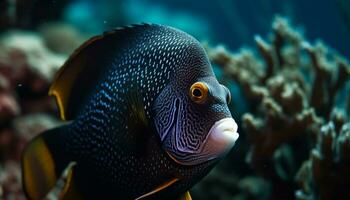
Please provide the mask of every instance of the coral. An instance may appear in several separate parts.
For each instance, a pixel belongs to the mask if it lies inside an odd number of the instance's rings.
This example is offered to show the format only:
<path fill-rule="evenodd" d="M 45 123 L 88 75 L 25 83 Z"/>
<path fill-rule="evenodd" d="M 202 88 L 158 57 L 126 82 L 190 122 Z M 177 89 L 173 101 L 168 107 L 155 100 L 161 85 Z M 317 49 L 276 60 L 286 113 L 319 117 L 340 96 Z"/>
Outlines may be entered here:
<path fill-rule="evenodd" d="M 55 73 L 67 58 L 67 54 L 57 53 L 49 49 L 46 45 L 50 39 L 36 33 L 19 31 L 9 31 L 0 35 L 0 199 L 25 199 L 21 186 L 20 161 L 21 155 L 24 148 L 28 141 L 41 132 L 47 129 L 60 125 L 62 122 L 57 118 L 58 114 L 54 100 L 47 95 L 48 89 L 51 81 Z M 66 49 L 60 49 L 62 46 L 55 48 L 63 51 L 72 52 L 78 43 L 68 45 Z M 47 27 L 43 27 L 42 32 L 43 35 Z M 69 33 L 65 40 L 69 41 Z M 73 34 L 72 39 L 76 38 Z"/>
<path fill-rule="evenodd" d="M 0 74 L 0 123 L 3 122 L 5 122 L 19 114 L 20 110 L 19 106 L 14 97 L 12 93 L 10 88 L 10 84 L 8 80 L 4 76 Z"/>
<path fill-rule="evenodd" d="M 350 184 L 349 164 L 350 138 L 350 124 L 346 123 L 350 107 L 349 85 L 350 69 L 347 60 L 320 41 L 309 44 L 298 29 L 292 27 L 286 19 L 277 17 L 272 24 L 272 34 L 266 39 L 260 36 L 255 36 L 256 50 L 245 48 L 236 53 L 231 53 L 222 46 L 206 48 L 212 63 L 223 69 L 224 81 L 239 87 L 239 92 L 233 93 L 233 104 L 238 105 L 238 96 L 242 96 L 247 109 L 237 122 L 241 122 L 240 139 L 232 152 L 202 181 L 191 190 L 194 199 L 231 199 L 240 200 L 257 199 L 261 200 L 272 199 L 335 199 L 342 195 L 349 195 L 345 187 Z M 57 110 L 52 99 L 47 96 L 47 91 L 54 74 L 72 51 L 86 37 L 68 25 L 51 23 L 41 27 L 38 33 L 11 31 L 0 34 L 0 199 L 25 199 L 20 185 L 20 172 L 19 159 L 24 146 L 33 137 L 43 130 L 59 125 Z M 58 197 L 67 174 L 63 174 L 60 180 L 46 198 L 50 199 Z"/>
<path fill-rule="evenodd" d="M 66 56 L 55 54 L 46 47 L 41 37 L 33 33 L 24 32 L 20 32 L 8 32 L 3 34 L 0 39 L 0 76 L 3 77 L 3 81 L 8 88 L 4 91 L 8 98 L 4 98 L 15 112 L 13 113 L 28 113 L 46 110 L 54 111 L 56 109 L 51 99 L 47 95 L 47 90 L 54 74 L 63 63 L 66 57 Z M 14 100 L 18 98 L 22 100 L 17 102 L 16 106 Z M 7 104 L 8 109 L 11 108 Z"/>
<path fill-rule="evenodd" d="M 45 45 L 45 41 L 38 35 L 34 33 L 28 32 L 12 31 L 8 31 L 10 32 L 3 33 L 0 39 L 0 47 L 2 50 L 0 56 L 1 60 L 0 64 L 1 70 L 8 73 L 5 74 L 9 77 L 13 78 L 12 81 L 15 81 L 19 79 L 23 79 L 27 76 L 26 71 L 28 71 L 38 76 L 33 80 L 39 79 L 38 82 L 49 82 L 52 78 L 57 69 L 62 65 L 66 58 L 66 56 L 59 55 L 54 53 L 48 49 Z M 31 85 L 32 89 L 41 90 L 40 84 L 35 81 Z"/>
<path fill-rule="evenodd" d="M 19 163 L 12 161 L 11 162 L 7 162 L 3 167 L 1 165 L 0 170 L 0 195 L 1 199 L 9 199 L 24 200 L 26 199 L 23 194 L 21 182 L 21 172 L 20 168 Z"/>
<path fill-rule="evenodd" d="M 338 132 L 337 127 L 332 121 L 322 127 L 318 136 L 317 145 L 312 149 L 310 157 L 307 161 L 304 162 L 296 177 L 301 189 L 296 192 L 296 196 L 298 200 L 307 200 L 318 199 L 322 200 L 341 199 L 350 195 L 350 191 L 348 190 L 348 186 L 350 183 L 350 140 L 350 123 L 343 124 Z"/>
<path fill-rule="evenodd" d="M 28 141 L 41 132 L 50 128 L 60 125 L 62 122 L 52 116 L 45 114 L 32 114 L 14 118 L 6 127 L 0 129 L 0 192 L 0 197 L 6 199 L 11 199 L 10 196 L 16 196 L 15 200 L 16 199 L 24 199 L 21 182 L 20 175 L 20 168 L 19 163 L 21 156 L 23 150 Z"/>
<path fill-rule="evenodd" d="M 202 181 L 193 188 L 191 192 L 194 199 L 207 200 L 215 199 L 222 200 L 232 199 L 236 200 L 253 199 L 267 199 L 267 193 L 270 189 L 270 184 L 263 179 L 255 176 L 247 176 L 243 178 L 238 177 L 235 173 L 222 172 L 222 170 L 214 169 L 203 181 Z"/>
<path fill-rule="evenodd" d="M 240 87 L 250 109 L 242 117 L 242 124 L 247 140 L 242 142 L 251 147 L 245 159 L 249 165 L 258 175 L 263 177 L 271 183 L 272 189 L 269 199 L 294 199 L 294 195 L 297 185 L 294 178 L 303 162 L 308 159 L 308 153 L 314 146 L 320 134 L 321 127 L 330 120 L 339 128 L 343 121 L 336 109 L 336 105 L 342 105 L 338 102 L 348 98 L 345 85 L 350 76 L 350 68 L 346 60 L 319 41 L 313 45 L 306 41 L 298 29 L 293 29 L 286 18 L 276 17 L 272 25 L 272 32 L 268 40 L 264 40 L 261 36 L 256 36 L 255 40 L 260 58 L 251 49 L 244 49 L 235 54 L 229 52 L 222 45 L 215 48 L 205 47 L 212 62 L 223 70 L 225 76 Z M 349 109 L 344 106 L 340 110 Z M 321 175 L 327 171 L 320 171 Z"/>

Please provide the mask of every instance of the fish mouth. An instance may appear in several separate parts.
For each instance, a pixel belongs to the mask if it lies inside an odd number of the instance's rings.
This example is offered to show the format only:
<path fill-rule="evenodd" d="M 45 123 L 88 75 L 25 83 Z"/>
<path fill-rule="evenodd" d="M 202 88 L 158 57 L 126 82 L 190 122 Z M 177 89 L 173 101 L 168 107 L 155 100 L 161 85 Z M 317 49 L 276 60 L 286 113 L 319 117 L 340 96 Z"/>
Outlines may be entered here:
<path fill-rule="evenodd" d="M 183 160 L 171 151 L 166 151 L 169 157 L 177 163 L 183 165 L 195 165 L 200 164 L 204 162 L 216 159 L 225 155 L 234 145 L 236 141 L 239 137 L 239 135 L 237 131 L 238 127 L 234 119 L 232 118 L 224 118 L 214 123 L 214 124 L 210 129 L 207 136 L 202 145 L 200 149 L 196 152 L 185 152 L 191 155 L 186 155 L 192 159 L 187 160 Z"/>
<path fill-rule="evenodd" d="M 213 125 L 209 131 L 207 140 L 205 142 L 203 151 L 214 156 L 218 156 L 221 154 L 223 154 L 232 148 L 236 141 L 239 137 L 239 135 L 237 131 L 238 130 L 238 126 L 233 118 L 225 118 L 218 121 Z"/>

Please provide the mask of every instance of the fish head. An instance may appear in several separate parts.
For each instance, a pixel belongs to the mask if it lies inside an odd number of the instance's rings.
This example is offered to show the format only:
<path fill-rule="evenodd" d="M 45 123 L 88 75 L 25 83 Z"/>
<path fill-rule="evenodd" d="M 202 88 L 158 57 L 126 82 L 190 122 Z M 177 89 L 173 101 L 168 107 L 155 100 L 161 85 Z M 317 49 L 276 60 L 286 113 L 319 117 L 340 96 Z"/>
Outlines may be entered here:
<path fill-rule="evenodd" d="M 198 44 L 193 44 L 187 51 L 182 59 L 185 62 L 180 66 L 176 66 L 176 69 L 172 75 L 169 83 L 161 92 L 158 96 L 154 104 L 154 118 L 153 120 L 161 141 L 162 147 L 173 160 L 183 165 L 197 165 L 223 156 L 232 148 L 239 136 L 237 132 L 238 127 L 229 110 L 228 105 L 231 99 L 230 89 L 219 83 L 214 74 L 211 66 L 204 49 Z"/>

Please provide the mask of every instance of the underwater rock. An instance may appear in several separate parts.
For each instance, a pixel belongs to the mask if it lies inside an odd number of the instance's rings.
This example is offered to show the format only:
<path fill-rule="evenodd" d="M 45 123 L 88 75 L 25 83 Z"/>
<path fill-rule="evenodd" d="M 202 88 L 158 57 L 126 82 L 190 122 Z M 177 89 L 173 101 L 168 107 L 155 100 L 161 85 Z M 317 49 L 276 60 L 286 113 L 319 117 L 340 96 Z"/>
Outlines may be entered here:
<path fill-rule="evenodd" d="M 310 151 L 315 143 L 315 138 L 319 137 L 321 126 L 332 118 L 337 122 L 337 128 L 345 120 L 336 113 L 336 106 L 345 105 L 344 101 L 348 98 L 349 91 L 344 86 L 350 77 L 350 68 L 348 62 L 338 54 L 319 41 L 313 45 L 306 41 L 301 33 L 290 25 L 287 19 L 277 16 L 272 24 L 272 33 L 267 41 L 259 36 L 254 37 L 260 55 L 256 56 L 252 50 L 244 49 L 237 53 L 231 53 L 222 46 L 214 48 L 207 47 L 208 54 L 212 62 L 222 69 L 227 79 L 232 80 L 239 85 L 250 109 L 242 117 L 242 125 L 247 138 L 246 145 L 250 146 L 246 161 L 252 169 L 271 183 L 272 187 L 272 193 L 268 199 L 294 199 L 294 192 L 297 186 L 294 178 L 303 161 L 308 159 L 306 152 Z M 337 109 L 349 112 L 349 108 L 343 107 Z"/>

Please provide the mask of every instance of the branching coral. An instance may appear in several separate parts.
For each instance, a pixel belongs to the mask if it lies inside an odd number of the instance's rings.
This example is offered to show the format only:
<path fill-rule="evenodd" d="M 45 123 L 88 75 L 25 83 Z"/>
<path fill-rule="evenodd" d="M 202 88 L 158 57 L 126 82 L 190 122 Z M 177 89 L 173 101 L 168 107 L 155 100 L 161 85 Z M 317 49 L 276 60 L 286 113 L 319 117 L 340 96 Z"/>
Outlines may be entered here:
<path fill-rule="evenodd" d="M 305 38 L 283 18 L 277 17 L 272 24 L 272 33 L 268 39 L 259 36 L 255 37 L 258 55 L 253 50 L 243 49 L 237 53 L 231 53 L 222 46 L 214 48 L 207 47 L 208 54 L 212 62 L 222 69 L 227 80 L 232 80 L 240 87 L 249 109 L 242 117 L 241 136 L 235 151 L 244 151 L 248 145 L 249 151 L 245 158 L 251 169 L 242 171 L 237 165 L 242 166 L 242 155 L 238 159 L 226 160 L 192 191 L 194 199 L 226 199 L 230 198 L 238 200 L 257 199 L 294 199 L 296 194 L 297 199 L 333 199 L 341 195 L 348 195 L 345 187 L 350 184 L 349 158 L 350 144 L 350 125 L 346 123 L 346 113 L 350 111 L 350 86 L 344 87 L 350 76 L 350 68 L 347 61 L 321 42 L 312 43 L 306 42 Z M 50 51 L 46 45 L 61 53 L 70 53 L 81 40 L 77 32 L 68 28 L 62 32 L 72 31 L 64 36 L 64 42 L 56 40 L 52 33 L 57 34 L 60 27 L 43 27 L 41 36 L 26 33 L 10 32 L 0 37 L 0 183 L 0 198 L 24 198 L 19 188 L 19 156 L 24 144 L 38 132 L 58 124 L 57 120 L 49 115 L 56 111 L 52 101 L 47 98 L 47 89 L 54 73 L 63 62 L 66 57 Z M 60 190 L 59 182 L 50 194 L 56 197 Z"/>
<path fill-rule="evenodd" d="M 336 125 L 332 122 L 321 127 L 316 147 L 312 151 L 309 160 L 305 161 L 299 171 L 296 177 L 301 189 L 296 192 L 297 199 L 302 200 L 307 200 L 318 199 L 322 200 L 341 199 L 350 195 L 350 191 L 348 190 L 348 186 L 350 183 L 350 128 L 350 124 L 344 124 L 338 132 L 336 129 Z"/>
<path fill-rule="evenodd" d="M 342 91 L 346 82 L 350 77 L 350 69 L 346 61 L 320 42 L 313 45 L 309 44 L 298 31 L 292 28 L 287 20 L 277 16 L 272 25 L 273 30 L 270 39 L 266 41 L 259 36 L 254 37 L 262 60 L 256 56 L 252 51 L 244 49 L 239 54 L 232 54 L 222 47 L 208 48 L 208 53 L 212 62 L 222 68 L 227 78 L 234 80 L 242 89 L 244 96 L 251 105 L 249 112 L 243 115 L 242 119 L 243 127 L 248 139 L 250 150 L 247 156 L 247 162 L 259 174 L 271 181 L 273 189 L 270 199 L 294 199 L 294 191 L 296 187 L 294 177 L 302 162 L 308 158 L 305 152 L 309 151 L 316 142 L 315 138 L 319 137 L 321 126 L 332 118 L 331 112 L 335 113 L 335 102 L 346 97 L 347 93 Z M 334 122 L 338 119 L 338 128 L 342 121 L 337 118 L 333 117 Z"/>

